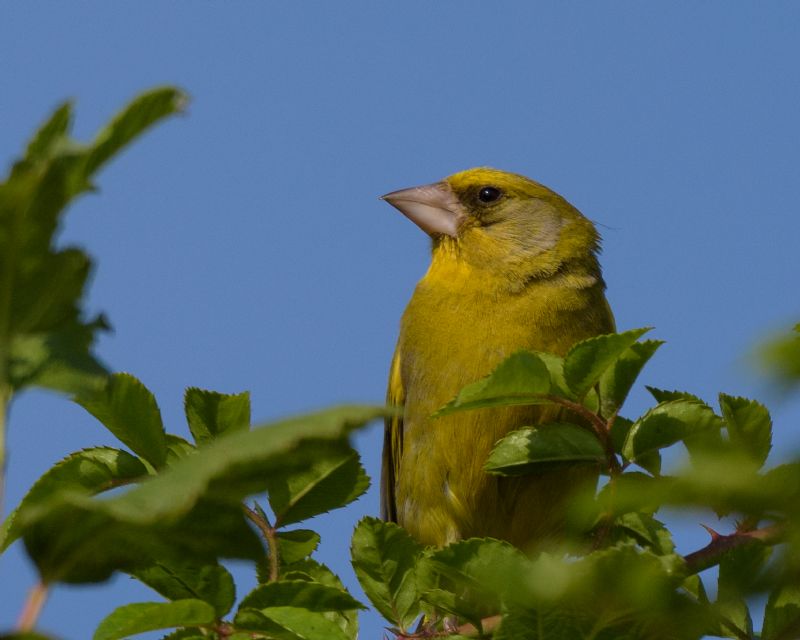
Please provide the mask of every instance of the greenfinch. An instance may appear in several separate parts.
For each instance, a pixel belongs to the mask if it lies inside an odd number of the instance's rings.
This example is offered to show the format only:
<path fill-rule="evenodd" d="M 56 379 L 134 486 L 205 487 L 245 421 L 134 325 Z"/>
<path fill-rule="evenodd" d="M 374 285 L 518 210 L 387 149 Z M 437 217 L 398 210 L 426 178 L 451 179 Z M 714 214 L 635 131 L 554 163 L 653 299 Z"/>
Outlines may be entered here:
<path fill-rule="evenodd" d="M 605 286 L 598 261 L 599 236 L 593 224 L 561 196 L 524 176 L 488 168 L 477 168 L 457 173 L 437 183 L 395 191 L 382 197 L 430 235 L 433 244 L 430 268 L 418 284 L 403 315 L 388 384 L 388 403 L 401 408 L 386 424 L 382 468 L 381 512 L 384 519 L 398 523 L 422 544 L 439 546 L 470 537 L 495 536 L 527 549 L 561 534 L 568 504 L 577 487 L 596 482 L 596 469 L 578 466 L 507 479 L 489 475 L 482 469 L 495 443 L 507 433 L 521 427 L 566 419 L 562 409 L 550 405 L 492 408 L 461 412 L 436 418 L 430 417 L 468 384 L 488 375 L 500 362 L 518 350 L 527 349 L 564 355 L 575 342 L 614 330 L 614 320 L 604 294 Z"/>

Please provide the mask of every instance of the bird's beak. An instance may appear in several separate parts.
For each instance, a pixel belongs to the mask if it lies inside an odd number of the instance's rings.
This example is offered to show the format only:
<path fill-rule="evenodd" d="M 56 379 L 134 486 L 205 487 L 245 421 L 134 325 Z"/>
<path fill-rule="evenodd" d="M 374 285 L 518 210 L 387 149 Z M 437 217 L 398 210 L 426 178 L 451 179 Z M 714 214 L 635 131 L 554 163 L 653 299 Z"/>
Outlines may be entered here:
<path fill-rule="evenodd" d="M 396 208 L 423 230 L 430 235 L 443 234 L 456 237 L 460 223 L 466 216 L 463 208 L 450 187 L 445 181 L 431 184 L 399 190 L 380 197 Z"/>

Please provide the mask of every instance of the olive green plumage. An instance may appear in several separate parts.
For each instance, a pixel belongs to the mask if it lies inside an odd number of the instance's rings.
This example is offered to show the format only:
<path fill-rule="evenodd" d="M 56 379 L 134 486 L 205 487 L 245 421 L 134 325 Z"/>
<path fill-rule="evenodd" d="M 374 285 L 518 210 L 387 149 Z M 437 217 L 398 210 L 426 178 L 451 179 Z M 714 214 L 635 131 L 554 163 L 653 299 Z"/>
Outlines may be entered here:
<path fill-rule="evenodd" d="M 505 358 L 521 348 L 564 354 L 575 341 L 615 330 L 597 258 L 599 237 L 592 223 L 558 194 L 522 176 L 483 167 L 458 173 L 437 184 L 388 194 L 385 198 L 431 234 L 433 245 L 431 267 L 418 284 L 403 316 L 389 380 L 388 403 L 403 406 L 402 414 L 386 424 L 382 485 L 382 511 L 384 518 L 398 522 L 423 544 L 438 545 L 473 536 L 494 536 L 526 548 L 558 533 L 562 523 L 564 502 L 576 487 L 595 478 L 595 472 L 585 468 L 563 469 L 537 475 L 505 479 L 487 475 L 482 468 L 496 441 L 515 428 L 558 419 L 560 410 L 547 406 L 482 409 L 431 419 L 431 414 L 454 397 L 463 386 L 486 375 Z"/>

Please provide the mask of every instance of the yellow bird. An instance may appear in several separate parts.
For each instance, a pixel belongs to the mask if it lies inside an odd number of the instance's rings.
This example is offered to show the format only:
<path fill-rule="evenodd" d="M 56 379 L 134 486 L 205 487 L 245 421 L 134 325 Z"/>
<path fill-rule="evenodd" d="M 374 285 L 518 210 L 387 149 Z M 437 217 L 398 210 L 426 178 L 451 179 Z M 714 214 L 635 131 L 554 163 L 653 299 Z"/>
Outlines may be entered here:
<path fill-rule="evenodd" d="M 562 411 L 551 406 L 496 408 L 463 412 L 432 419 L 430 415 L 453 398 L 462 387 L 487 375 L 504 359 L 522 348 L 564 355 L 575 342 L 614 330 L 614 320 L 604 295 L 605 286 L 598 261 L 599 237 L 594 225 L 560 195 L 523 176 L 488 168 L 476 168 L 452 175 L 440 182 L 393 192 L 382 197 L 432 237 L 432 259 L 428 271 L 417 286 L 403 316 L 388 385 L 388 404 L 404 407 L 400 416 L 387 420 L 383 455 L 381 512 L 384 519 L 399 523 L 423 544 L 440 546 L 467 537 L 492 536 L 526 549 L 558 534 L 563 525 L 565 505 L 575 489 L 597 478 L 594 469 L 575 467 L 515 478 L 497 478 L 482 469 L 495 443 L 512 429 L 558 420 Z"/>

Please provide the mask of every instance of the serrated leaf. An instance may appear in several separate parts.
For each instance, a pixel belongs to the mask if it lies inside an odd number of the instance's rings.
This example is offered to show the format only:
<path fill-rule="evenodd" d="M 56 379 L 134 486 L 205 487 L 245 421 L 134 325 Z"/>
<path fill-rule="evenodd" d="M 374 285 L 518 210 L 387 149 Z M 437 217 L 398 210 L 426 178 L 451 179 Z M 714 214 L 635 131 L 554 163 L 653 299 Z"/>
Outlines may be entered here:
<path fill-rule="evenodd" d="M 658 555 L 672 554 L 676 550 L 670 533 L 663 523 L 646 513 L 636 512 L 624 514 L 617 518 L 616 525 L 635 539 L 637 543 L 648 548 Z"/>
<path fill-rule="evenodd" d="M 286 580 L 304 580 L 318 583 L 341 590 L 345 589 L 341 580 L 326 566 L 310 558 L 306 558 L 282 567 L 282 578 Z M 338 612 L 323 614 L 337 624 L 351 640 L 355 640 L 358 634 L 358 616 L 356 610 L 343 610 Z M 259 576 L 260 582 L 264 582 Z"/>
<path fill-rule="evenodd" d="M 458 619 L 468 621 L 479 630 L 485 608 L 449 590 L 437 588 L 433 588 L 424 590 L 420 597 L 423 603 L 430 606 L 438 615 L 447 614 L 454 616 Z"/>
<path fill-rule="evenodd" d="M 644 386 L 651 394 L 654 398 L 659 403 L 682 399 L 687 400 L 692 400 L 698 402 L 702 402 L 702 400 L 697 396 L 688 392 L 673 390 L 666 390 L 646 385 Z"/>
<path fill-rule="evenodd" d="M 338 460 L 351 451 L 345 437 L 353 430 L 387 413 L 383 407 L 337 407 L 336 408 L 284 421 L 268 427 L 226 434 L 193 454 L 177 461 L 166 471 L 113 498 L 98 500 L 72 492 L 62 493 L 20 517 L 19 523 L 30 555 L 45 578 L 75 582 L 103 580 L 116 570 L 129 568 L 134 561 L 145 562 L 153 554 L 173 553 L 206 560 L 228 557 L 256 558 L 263 553 L 263 548 L 243 517 L 241 499 L 266 489 L 267 477 L 276 474 L 291 474 L 329 457 Z"/>
<path fill-rule="evenodd" d="M 281 640 L 353 640 L 341 628 L 324 613 L 311 611 L 295 607 L 271 607 L 260 610 L 242 609 L 235 618 L 235 626 L 254 631 L 265 631 L 269 637 Z"/>
<path fill-rule="evenodd" d="M 217 616 L 221 617 L 228 613 L 235 601 L 236 592 L 232 576 L 224 567 L 217 563 L 205 564 L 190 563 L 166 558 L 162 558 L 153 564 L 132 570 L 132 575 L 169 600 L 195 599 L 204 601 L 213 606 Z"/>
<path fill-rule="evenodd" d="M 800 585 L 792 584 L 787 584 L 776 587 L 770 595 L 766 606 L 761 636 L 761 640 L 785 640 L 798 637 L 800 633 Z"/>
<path fill-rule="evenodd" d="M 599 391 L 601 402 L 601 414 L 607 418 L 617 413 L 623 405 L 629 392 L 644 366 L 664 342 L 652 339 L 632 344 L 606 369 L 599 379 Z"/>
<path fill-rule="evenodd" d="M 168 467 L 178 460 L 194 453 L 195 453 L 196 449 L 193 445 L 184 439 L 176 435 L 167 433 L 166 436 L 167 456 L 166 463 Z"/>
<path fill-rule="evenodd" d="M 634 422 L 625 440 L 622 450 L 623 455 L 629 460 L 637 462 L 646 455 L 697 435 L 704 431 L 719 428 L 720 420 L 708 406 L 701 402 L 685 399 L 679 399 L 663 402 L 651 409 Z"/>
<path fill-rule="evenodd" d="M 249 428 L 250 422 L 250 397 L 248 392 L 233 395 L 214 392 L 191 387 L 186 390 L 184 401 L 185 411 L 188 424 L 196 443 L 200 444 L 208 442 L 223 433 L 233 430 L 245 430 Z"/>
<path fill-rule="evenodd" d="M 404 631 L 419 615 L 418 601 L 419 597 L 416 581 L 416 566 L 423 548 L 402 528 L 394 524 L 367 517 L 359 522 L 353 534 L 351 546 L 352 564 L 359 582 L 368 598 L 383 616 Z"/>
<path fill-rule="evenodd" d="M 435 413 L 434 417 L 446 415 L 456 411 L 497 406 L 540 404 L 547 401 L 543 396 L 551 390 L 549 369 L 541 357 L 531 352 L 519 351 L 506 359 L 486 377 L 463 388 L 455 398 Z"/>
<path fill-rule="evenodd" d="M 554 464 L 575 463 L 605 464 L 606 458 L 602 445 L 595 435 L 584 428 L 569 423 L 557 423 L 515 430 L 498 442 L 492 451 L 484 467 L 488 472 L 500 475 L 523 475 L 551 469 Z"/>
<path fill-rule="evenodd" d="M 353 451 L 346 451 L 340 456 L 323 458 L 294 473 L 273 475 L 267 479 L 267 488 L 270 505 L 275 516 L 275 526 L 279 527 L 298 522 L 333 509 L 344 507 L 365 493 L 369 486 L 370 481 L 360 462 L 358 454 Z"/>
<path fill-rule="evenodd" d="M 760 466 L 764 464 L 771 448 L 772 430 L 772 422 L 769 412 L 764 405 L 749 399 L 720 394 L 719 402 L 731 442 L 748 455 Z"/>
<path fill-rule="evenodd" d="M 320 541 L 320 535 L 312 530 L 302 529 L 287 531 L 280 531 L 277 535 L 279 547 L 280 561 L 285 565 L 297 562 L 311 555 L 316 549 Z"/>
<path fill-rule="evenodd" d="M 214 609 L 208 604 L 202 601 L 193 599 L 187 599 L 166 603 L 136 603 L 123 606 L 116 609 L 100 623 L 94 635 L 92 640 L 122 640 L 129 636 L 148 631 L 184 626 L 193 626 L 207 624 L 212 624 L 215 620 Z"/>
<path fill-rule="evenodd" d="M 499 603 L 505 598 L 524 600 L 527 591 L 524 579 L 524 573 L 529 564 L 527 557 L 518 549 L 506 542 L 489 538 L 473 538 L 453 543 L 435 552 L 425 559 L 426 564 L 434 566 L 437 571 L 474 592 L 485 606 L 491 607 L 493 602 Z"/>
<path fill-rule="evenodd" d="M 266 608 L 288 606 L 302 608 L 311 611 L 320 612 L 365 609 L 363 605 L 352 597 L 348 592 L 342 589 L 313 582 L 297 580 L 281 580 L 258 586 L 245 597 L 240 604 L 240 608 L 262 610 Z"/>
<path fill-rule="evenodd" d="M 95 494 L 142 479 L 148 475 L 147 468 L 139 459 L 124 451 L 108 447 L 96 447 L 71 454 L 50 469 L 37 480 L 25 496 L 16 510 L 9 515 L 0 531 L 0 550 L 5 549 L 22 534 L 19 526 L 15 524 L 18 514 L 47 499 L 57 492 L 68 490 Z"/>
<path fill-rule="evenodd" d="M 564 360 L 564 378 L 571 391 L 579 398 L 583 398 L 590 388 L 599 382 L 600 378 L 615 361 L 645 333 L 651 328 L 642 328 L 619 333 L 609 334 L 593 337 L 575 344 L 570 350 Z"/>
<path fill-rule="evenodd" d="M 95 393 L 82 394 L 76 397 L 75 401 L 95 417 L 122 442 L 157 468 L 164 466 L 167 454 L 166 436 L 159 408 L 153 395 L 140 381 L 130 374 L 117 373 L 110 376 L 104 389 Z"/>

